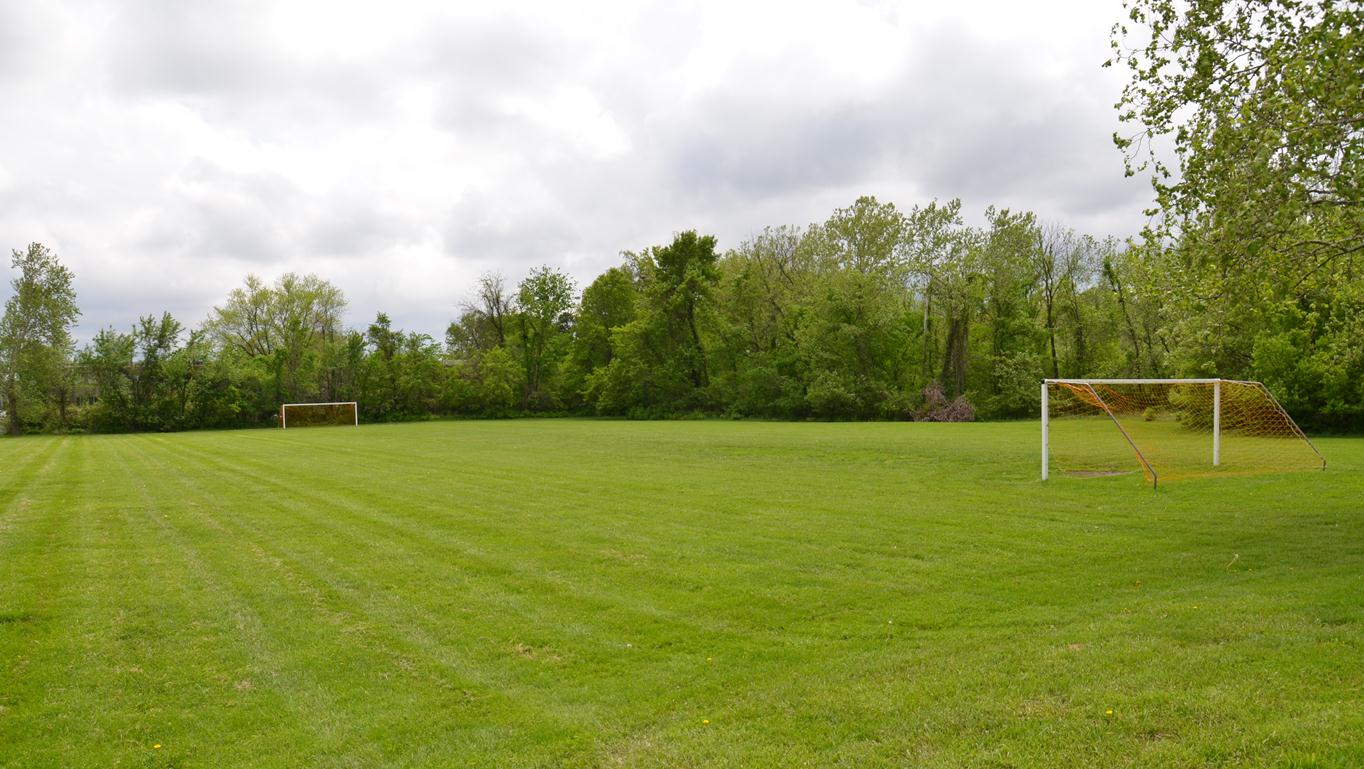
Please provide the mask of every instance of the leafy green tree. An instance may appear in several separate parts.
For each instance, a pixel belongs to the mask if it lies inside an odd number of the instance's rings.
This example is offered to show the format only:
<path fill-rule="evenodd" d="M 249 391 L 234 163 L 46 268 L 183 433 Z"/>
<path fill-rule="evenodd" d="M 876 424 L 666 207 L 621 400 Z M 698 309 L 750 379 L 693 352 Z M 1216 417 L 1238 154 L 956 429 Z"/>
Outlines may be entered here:
<path fill-rule="evenodd" d="M 912 208 L 906 219 L 905 238 L 909 261 L 920 296 L 921 325 L 920 342 L 921 347 L 920 368 L 925 378 L 934 377 L 939 356 L 938 333 L 934 326 L 935 299 L 941 288 L 940 274 L 962 253 L 960 246 L 964 234 L 960 199 L 953 199 L 944 204 L 933 201 L 926 206 Z"/>
<path fill-rule="evenodd" d="M 380 312 L 366 330 L 365 336 L 368 352 L 365 361 L 361 390 L 368 415 L 380 420 L 401 418 L 403 410 L 400 386 L 401 372 L 401 361 L 399 357 L 403 343 L 403 332 L 393 329 L 389 315 Z"/>
<path fill-rule="evenodd" d="M 291 399 L 323 398 L 325 378 L 320 366 L 324 348 L 338 339 L 342 333 L 341 314 L 347 304 L 340 289 L 314 275 L 299 276 L 288 272 L 277 281 L 275 289 L 276 323 L 279 341 L 275 354 L 282 395 Z"/>
<path fill-rule="evenodd" d="M 0 394 L 3 398 L 7 432 L 13 435 L 22 434 L 31 423 L 36 424 L 51 416 L 54 390 L 62 386 L 72 348 L 71 329 L 80 313 L 76 305 L 72 274 L 49 249 L 38 243 L 31 243 L 25 251 L 12 251 L 12 266 L 18 274 L 10 281 L 14 294 L 6 301 L 4 315 L 0 319 Z M 58 409 L 58 419 L 65 420 L 65 412 Z M 65 428 L 64 421 L 57 426 Z"/>
<path fill-rule="evenodd" d="M 545 380 L 555 369 L 564 349 L 572 323 L 570 311 L 573 307 L 575 288 L 572 279 L 566 274 L 548 267 L 542 267 L 532 271 L 519 285 L 516 300 L 516 326 L 518 330 L 525 376 L 524 408 L 543 408 L 549 404 L 550 393 Z"/>
<path fill-rule="evenodd" d="M 253 369 L 236 366 L 233 358 L 217 355 L 206 333 L 201 329 L 192 330 L 183 346 L 175 352 L 170 361 L 171 379 L 178 384 L 178 396 L 183 404 L 181 428 L 189 429 L 238 427 L 260 424 L 264 421 L 255 411 L 254 404 L 261 400 L 262 383 L 253 376 Z"/>
<path fill-rule="evenodd" d="M 505 347 L 508 343 L 510 319 L 514 312 L 513 299 L 506 290 L 504 278 L 498 273 L 486 273 L 479 277 L 476 300 L 463 304 L 459 317 L 446 330 L 446 344 L 448 352 L 457 357 L 466 357 L 475 352 L 486 352 L 498 346 Z"/>
<path fill-rule="evenodd" d="M 984 253 L 983 244 L 984 234 L 972 228 L 951 229 L 944 243 L 945 257 L 938 267 L 934 279 L 939 321 L 945 332 L 942 348 L 941 365 L 935 381 L 940 384 L 947 399 L 952 400 L 965 393 L 970 365 L 970 335 L 972 323 L 983 303 L 984 281 L 982 266 Z"/>
<path fill-rule="evenodd" d="M 1122 332 L 1121 358 L 1124 362 L 1119 371 L 1129 377 L 1159 377 L 1165 375 L 1166 369 L 1163 362 L 1169 353 L 1159 332 L 1160 314 L 1157 297 L 1148 289 L 1157 282 L 1150 277 L 1151 261 L 1142 257 L 1142 252 L 1135 249 L 1120 249 L 1113 240 L 1104 241 L 1100 267 L 1103 286 L 1111 293 Z"/>
<path fill-rule="evenodd" d="M 677 234 L 668 246 L 654 247 L 634 258 L 643 288 L 643 299 L 637 319 L 612 331 L 611 343 L 615 356 L 609 364 L 592 375 L 586 387 L 599 413 L 660 415 L 704 407 L 710 378 L 706 347 L 702 332 L 703 317 L 708 313 L 718 275 L 715 238 L 688 231 Z"/>
<path fill-rule="evenodd" d="M 625 267 L 612 267 L 595 279 L 584 291 L 574 325 L 575 355 L 587 369 L 609 365 L 614 355 L 610 337 L 612 330 L 628 324 L 637 317 L 640 298 L 634 275 Z"/>
<path fill-rule="evenodd" d="M 524 388 L 524 370 L 509 351 L 499 345 L 478 358 L 478 369 L 476 373 L 477 391 L 479 411 L 492 416 L 502 416 L 512 413 Z"/>
<path fill-rule="evenodd" d="M 613 330 L 611 340 L 615 355 L 609 364 L 592 372 L 585 383 L 584 392 L 596 413 L 647 418 L 675 414 L 697 406 L 695 387 L 678 359 L 660 356 L 669 341 L 661 335 L 652 313 L 645 313 L 632 322 Z"/>
<path fill-rule="evenodd" d="M 1344 319 L 1356 312 L 1355 291 L 1364 263 L 1364 44 L 1364 7 L 1330 0 L 1224 0 L 1183 5 L 1167 0 L 1130 0 L 1127 19 L 1114 28 L 1115 64 L 1125 66 L 1131 78 L 1120 105 L 1133 133 L 1114 138 L 1127 156 L 1129 173 L 1151 173 L 1157 217 L 1140 248 L 1125 260 L 1138 283 L 1119 283 L 1105 270 L 1106 281 L 1122 286 L 1121 306 L 1126 314 L 1143 301 L 1155 306 L 1158 319 L 1138 358 L 1148 368 L 1166 367 L 1174 374 L 1262 378 L 1285 388 L 1287 405 L 1339 427 L 1364 424 L 1364 409 L 1349 407 L 1348 394 L 1362 389 L 1354 344 L 1341 344 Z M 1131 346 L 1141 337 L 1140 323 L 1132 322 L 1127 335 Z"/>
<path fill-rule="evenodd" d="M 442 395 L 448 372 L 441 355 L 439 344 L 429 335 L 410 331 L 403 339 L 402 352 L 403 364 L 402 368 L 401 389 L 406 418 L 415 419 L 443 413 Z"/>
<path fill-rule="evenodd" d="M 487 329 L 480 314 L 472 309 L 465 309 L 447 327 L 445 334 L 445 345 L 447 354 L 456 359 L 465 359 L 501 344 L 493 337 L 485 333 Z"/>
<path fill-rule="evenodd" d="M 701 236 L 695 231 L 685 231 L 675 236 L 670 246 L 652 248 L 650 253 L 647 292 L 662 336 L 671 348 L 668 352 L 697 388 L 706 387 L 709 378 L 706 354 L 700 331 L 700 319 L 718 278 L 716 241 L 713 236 Z"/>
<path fill-rule="evenodd" d="M 1058 337 L 1067 336 L 1070 344 L 1065 372 L 1069 376 L 1090 376 L 1091 357 L 1088 348 L 1086 316 L 1081 307 L 1081 295 L 1094 279 L 1098 269 L 1098 243 L 1092 238 L 1055 223 L 1048 223 L 1034 230 L 1035 246 L 1032 253 L 1032 262 L 1041 303 L 1041 311 L 1047 338 L 1051 378 L 1062 377 L 1062 343 L 1058 346 Z"/>
<path fill-rule="evenodd" d="M 808 236 L 819 240 L 826 260 L 832 267 L 868 275 L 877 274 L 893 280 L 903 281 L 910 269 L 909 255 L 905 247 L 907 222 L 893 203 L 882 203 L 869 195 L 857 199 L 850 207 L 836 209 L 821 227 L 812 229 Z"/>
<path fill-rule="evenodd" d="M 89 417 L 91 428 L 107 432 L 138 430 L 172 430 L 240 425 L 248 411 L 240 401 L 241 387 L 222 363 L 210 360 L 212 351 L 202 331 L 194 330 L 184 337 L 185 328 L 169 313 L 143 316 L 128 334 L 111 329 L 100 330 L 80 355 L 81 367 L 99 398 Z"/>
<path fill-rule="evenodd" d="M 337 395 L 335 383 L 329 383 L 321 366 L 327 346 L 335 344 L 345 336 L 340 317 L 347 303 L 340 289 L 314 275 L 299 276 L 288 272 L 270 286 L 254 275 L 248 275 L 244 287 L 233 289 L 223 306 L 214 309 L 206 330 L 218 346 L 262 369 L 273 386 L 272 403 L 262 405 L 270 412 L 283 400 L 301 401 L 315 399 L 324 394 Z"/>
<path fill-rule="evenodd" d="M 341 329 L 339 333 L 328 334 L 318 341 L 317 353 L 319 401 L 344 401 L 355 400 L 365 352 L 365 339 L 363 334 L 353 329 Z"/>
<path fill-rule="evenodd" d="M 208 325 L 216 340 L 222 346 L 240 353 L 250 358 L 272 357 L 280 342 L 279 338 L 275 291 L 256 275 L 247 275 L 244 287 L 233 289 L 223 307 L 215 307 Z"/>
<path fill-rule="evenodd" d="M 99 431 L 114 432 L 134 429 L 133 398 L 129 376 L 135 360 L 136 343 L 132 334 L 122 333 L 111 328 L 100 330 L 80 354 L 81 367 L 95 388 L 98 398 L 90 416 L 91 427 Z"/>
<path fill-rule="evenodd" d="M 142 317 L 133 333 L 136 361 L 129 369 L 131 384 L 131 398 L 134 424 L 141 429 L 172 429 L 178 426 L 184 411 L 184 388 L 191 373 L 182 366 L 176 366 L 174 358 L 179 346 L 183 326 L 167 312 L 158 319 L 150 315 Z"/>
<path fill-rule="evenodd" d="M 1150 172 L 1161 218 L 1157 236 L 1198 239 L 1209 256 L 1239 275 L 1267 269 L 1308 273 L 1331 261 L 1364 251 L 1364 50 L 1364 8 L 1357 3 L 1326 0 L 1215 0 L 1186 4 L 1170 0 L 1126 0 L 1127 19 L 1114 27 L 1112 63 L 1126 68 L 1130 77 L 1119 104 L 1122 120 L 1134 128 L 1132 135 L 1114 137 L 1127 156 L 1129 173 Z M 1178 166 L 1172 168 L 1163 160 L 1167 142 Z"/>
<path fill-rule="evenodd" d="M 1037 382 L 1043 373 L 1039 348 L 1039 332 L 1036 321 L 1039 290 L 1036 266 L 1038 226 L 1032 213 L 990 208 L 986 212 L 987 227 L 980 248 L 983 293 L 980 320 L 989 350 L 980 354 L 976 364 L 980 412 L 986 416 L 1019 416 L 1030 413 L 1037 408 Z"/>
<path fill-rule="evenodd" d="M 784 417 L 806 416 L 810 408 L 806 402 L 807 365 L 798 342 L 799 330 L 806 321 L 816 280 L 813 254 L 800 228 L 768 228 L 723 257 L 719 266 L 721 277 L 717 287 L 716 335 L 721 342 L 714 351 L 728 409 L 733 414 Z"/>
<path fill-rule="evenodd" d="M 358 400 L 362 403 L 367 419 L 390 421 L 418 419 L 443 412 L 447 402 L 447 373 L 438 344 L 429 336 L 393 328 L 390 317 L 381 312 L 369 326 L 364 336 L 365 352 L 356 386 Z"/>
<path fill-rule="evenodd" d="M 906 288 L 914 268 L 906 242 L 908 222 L 895 206 L 862 196 L 850 208 L 836 209 L 826 222 L 808 229 L 803 246 L 811 252 L 817 277 L 806 304 L 797 333 L 800 350 L 809 372 L 806 399 L 814 415 L 833 418 L 874 417 L 908 413 L 908 384 L 915 379 L 912 296 Z"/>
<path fill-rule="evenodd" d="M 446 378 L 446 403 L 455 410 L 467 413 L 508 414 L 518 402 L 524 402 L 525 371 L 523 366 L 518 376 L 511 377 L 506 374 L 503 363 L 512 355 L 510 348 L 520 340 L 515 338 L 514 318 L 515 314 L 514 299 L 507 291 L 503 277 L 497 273 L 485 273 L 479 278 L 475 300 L 462 304 L 460 314 L 447 328 L 445 336 L 446 351 L 452 360 L 451 375 Z M 503 387 L 514 380 L 517 385 L 511 404 L 504 398 Z"/>
<path fill-rule="evenodd" d="M 612 339 L 613 332 L 636 319 L 641 299 L 635 276 L 630 265 L 609 268 L 595 279 L 583 292 L 579 308 L 574 318 L 571 347 L 562 367 L 560 378 L 560 399 L 571 406 L 577 405 L 586 395 L 587 380 L 594 372 L 610 364 L 616 354 Z"/>

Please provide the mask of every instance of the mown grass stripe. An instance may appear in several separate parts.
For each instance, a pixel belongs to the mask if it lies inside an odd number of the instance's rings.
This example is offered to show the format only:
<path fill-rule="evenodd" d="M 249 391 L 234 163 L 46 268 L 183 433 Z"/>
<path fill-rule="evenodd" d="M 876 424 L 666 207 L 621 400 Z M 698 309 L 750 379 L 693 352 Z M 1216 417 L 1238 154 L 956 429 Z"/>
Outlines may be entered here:
<path fill-rule="evenodd" d="M 73 596 L 85 586 L 80 580 L 76 541 L 79 535 L 77 517 L 70 508 L 69 486 L 77 481 L 72 473 L 83 468 L 82 455 L 71 440 L 46 438 L 33 441 L 33 459 L 18 479 L 24 484 L 11 499 L 23 502 L 0 562 L 0 604 L 6 621 L 0 623 L 0 746 L 13 746 L 0 752 L 0 766 L 34 766 L 44 743 L 29 741 L 28 735 L 52 724 L 47 707 L 52 685 L 70 686 L 66 680 L 53 681 L 46 671 L 69 669 L 74 661 L 69 647 Z"/>
<path fill-rule="evenodd" d="M 286 766 L 881 766 L 920 765 L 1175 766 L 1281 762 L 1326 744 L 1328 760 L 1348 766 L 1349 738 L 1364 725 L 1348 694 L 1364 689 L 1360 592 L 1364 526 L 1358 514 L 1362 444 L 1324 442 L 1339 476 L 1212 479 L 1153 494 L 1120 480 L 1036 482 L 1034 425 L 825 425 L 539 421 L 369 426 L 356 430 L 270 431 L 80 438 L 54 461 L 82 481 L 36 476 L 21 489 L 32 508 L 15 531 L 22 551 L 55 536 L 58 568 L 31 557 L 0 573 L 32 585 L 56 582 L 54 614 L 73 637 L 19 636 L 33 666 L 11 690 L 52 707 L 0 715 L 0 766 L 92 766 L 152 764 Z M 168 734 L 162 754 L 140 744 Z"/>
<path fill-rule="evenodd" d="M 365 654 L 353 667 L 376 674 L 351 678 L 337 709 L 346 710 L 355 700 L 363 700 L 380 682 L 378 675 L 387 672 L 400 674 L 400 680 L 427 675 L 452 691 L 455 703 L 463 713 L 451 711 L 457 733 L 488 731 L 489 719 L 477 717 L 488 706 L 483 702 L 491 697 L 505 708 L 516 704 L 514 699 L 500 695 L 501 682 L 480 680 L 479 668 L 457 657 L 421 628 L 420 617 L 405 611 L 394 617 L 392 607 L 368 599 L 362 579 L 340 580 L 347 572 L 326 556 L 333 551 L 322 549 L 291 550 L 284 538 L 269 536 L 249 525 L 250 519 L 206 505 L 195 508 L 199 519 L 231 539 L 239 550 L 250 551 L 257 578 L 263 573 L 286 586 L 295 599 L 286 603 L 296 615 L 302 607 L 304 615 L 294 618 L 300 624 L 322 624 L 340 633 L 349 624 L 361 630 L 345 638 L 357 646 L 349 650 L 329 644 L 338 663 L 361 650 Z M 401 723 L 409 718 L 413 704 L 379 697 L 389 714 L 369 714 L 367 729 L 401 731 Z M 262 508 L 285 521 L 296 509 L 287 495 L 272 495 Z M 525 713 L 526 721 L 546 720 L 545 713 Z M 328 538 L 327 544 L 341 543 L 343 550 L 355 542 Z M 307 565 L 309 561 L 322 562 L 325 557 L 327 566 L 322 569 Z M 338 684 L 328 679 L 319 683 L 334 687 Z M 492 740 L 491 736 L 475 735 L 474 739 Z M 211 498 L 211 488 L 198 491 Z M 186 485 L 184 490 L 191 495 L 197 491 Z"/>

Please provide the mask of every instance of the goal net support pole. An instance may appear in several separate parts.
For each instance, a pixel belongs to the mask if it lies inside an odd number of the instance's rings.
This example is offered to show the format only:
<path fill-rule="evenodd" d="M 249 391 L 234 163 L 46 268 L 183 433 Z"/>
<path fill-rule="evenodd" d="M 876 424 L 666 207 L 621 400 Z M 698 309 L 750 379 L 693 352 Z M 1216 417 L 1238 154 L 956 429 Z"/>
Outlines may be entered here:
<path fill-rule="evenodd" d="M 1049 473 L 1049 384 L 1046 380 L 1041 385 L 1041 480 L 1047 481 Z"/>
<path fill-rule="evenodd" d="M 1212 416 L 1213 422 L 1212 430 L 1213 444 L 1212 463 L 1214 467 L 1220 466 L 1221 444 L 1221 381 L 1219 380 L 1213 383 L 1213 403 Z"/>

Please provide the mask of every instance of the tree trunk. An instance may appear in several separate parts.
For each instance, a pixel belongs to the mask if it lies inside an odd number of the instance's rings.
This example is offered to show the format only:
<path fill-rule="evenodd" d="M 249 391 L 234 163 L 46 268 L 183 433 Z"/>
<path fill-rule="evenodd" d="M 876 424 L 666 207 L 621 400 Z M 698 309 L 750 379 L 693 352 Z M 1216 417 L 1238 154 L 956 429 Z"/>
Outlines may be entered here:
<path fill-rule="evenodd" d="M 7 422 L 6 431 L 9 435 L 16 436 L 22 435 L 24 431 L 19 411 L 19 395 L 12 382 L 7 389 L 5 401 Z"/>
<path fill-rule="evenodd" d="M 694 306 L 688 302 L 687 309 L 687 321 L 694 348 L 694 353 L 696 357 L 693 376 L 695 386 L 704 387 L 708 385 L 708 374 L 705 356 L 696 322 Z"/>
<path fill-rule="evenodd" d="M 1049 294 L 1046 299 L 1046 325 L 1048 334 L 1052 367 L 1053 378 L 1059 378 L 1059 364 L 1055 338 L 1054 307 L 1054 300 Z"/>
<path fill-rule="evenodd" d="M 964 390 L 967 361 L 967 347 L 969 328 L 964 318 L 952 317 L 949 323 L 941 377 L 947 396 L 954 398 L 962 394 Z"/>
<path fill-rule="evenodd" d="M 1133 353 L 1131 359 L 1136 368 L 1130 368 L 1129 373 L 1136 375 L 1144 373 L 1141 369 L 1141 343 L 1127 304 L 1122 286 L 1116 275 L 1112 273 L 1112 268 L 1105 264 L 1105 271 L 1108 275 L 1111 286 L 1116 295 L 1118 305 L 1123 317 L 1130 341 L 1133 347 Z"/>
<path fill-rule="evenodd" d="M 922 368 L 925 376 L 930 376 L 933 357 L 931 331 L 931 277 L 925 288 L 922 328 L 923 347 L 922 362 Z"/>
<path fill-rule="evenodd" d="M 1088 376 L 1092 373 L 1089 370 L 1088 347 L 1083 318 L 1083 312 L 1077 298 L 1072 294 L 1071 299 L 1071 308 L 1074 324 L 1074 339 L 1075 355 L 1074 359 L 1078 374 L 1082 376 Z"/>
<path fill-rule="evenodd" d="M 64 432 L 68 429 L 69 425 L 68 415 L 69 395 L 68 389 L 63 385 L 57 389 L 57 393 L 59 421 L 60 429 Z"/>

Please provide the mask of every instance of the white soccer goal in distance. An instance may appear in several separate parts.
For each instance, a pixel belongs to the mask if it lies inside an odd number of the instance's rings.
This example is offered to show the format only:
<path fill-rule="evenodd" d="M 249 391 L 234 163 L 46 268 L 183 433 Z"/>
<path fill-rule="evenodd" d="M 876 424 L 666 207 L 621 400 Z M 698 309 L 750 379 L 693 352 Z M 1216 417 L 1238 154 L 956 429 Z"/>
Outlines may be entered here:
<path fill-rule="evenodd" d="M 1047 480 L 1051 466 L 1071 474 L 1085 476 L 1125 474 L 1140 469 L 1154 488 L 1161 480 L 1215 474 L 1239 474 L 1325 468 L 1325 459 L 1265 386 L 1260 382 L 1219 379 L 1047 379 L 1041 384 L 1042 479 Z"/>
<path fill-rule="evenodd" d="M 286 429 L 290 426 L 301 427 L 332 425 L 347 425 L 358 426 L 358 402 L 344 402 L 294 403 L 282 404 L 280 410 L 280 427 Z"/>

